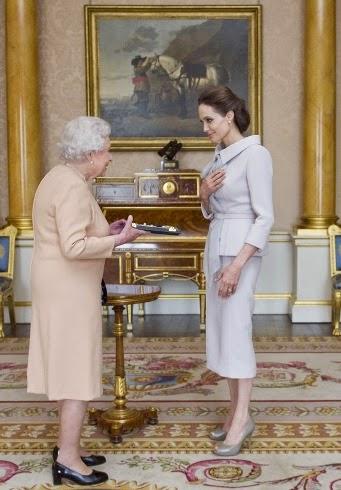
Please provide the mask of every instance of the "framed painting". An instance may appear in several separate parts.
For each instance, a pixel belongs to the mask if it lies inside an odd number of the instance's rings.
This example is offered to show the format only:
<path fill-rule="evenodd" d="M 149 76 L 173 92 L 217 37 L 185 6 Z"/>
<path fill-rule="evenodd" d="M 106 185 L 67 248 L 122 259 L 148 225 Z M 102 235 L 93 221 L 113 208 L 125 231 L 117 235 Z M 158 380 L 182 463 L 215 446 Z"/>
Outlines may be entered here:
<path fill-rule="evenodd" d="M 227 85 L 246 101 L 251 115 L 250 133 L 261 133 L 261 6 L 160 6 L 97 6 L 85 6 L 86 49 L 87 114 L 104 118 L 111 126 L 111 149 L 126 150 L 147 150 L 158 149 L 171 139 L 175 138 L 182 142 L 184 149 L 208 149 L 212 147 L 203 133 L 197 114 L 197 99 L 200 91 L 208 85 Z"/>

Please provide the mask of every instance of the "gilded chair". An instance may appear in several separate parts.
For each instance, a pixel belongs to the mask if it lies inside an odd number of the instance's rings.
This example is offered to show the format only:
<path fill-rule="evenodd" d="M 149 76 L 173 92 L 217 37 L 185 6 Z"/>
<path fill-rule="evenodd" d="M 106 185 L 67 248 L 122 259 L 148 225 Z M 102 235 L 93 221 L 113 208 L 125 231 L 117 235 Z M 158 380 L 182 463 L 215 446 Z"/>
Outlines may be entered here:
<path fill-rule="evenodd" d="M 4 332 L 3 328 L 4 320 L 4 307 L 6 302 L 9 310 L 10 321 L 12 329 L 12 334 L 15 335 L 16 333 L 15 312 L 14 307 L 13 284 L 14 257 L 15 253 L 15 241 L 17 230 L 14 226 L 10 225 L 0 230 L 0 339 L 4 337 Z"/>
<path fill-rule="evenodd" d="M 328 228 L 328 232 L 330 241 L 330 265 L 332 281 L 332 322 L 333 330 L 332 334 L 336 336 L 341 336 L 340 323 L 341 297 L 341 227 L 336 225 L 332 225 Z"/>

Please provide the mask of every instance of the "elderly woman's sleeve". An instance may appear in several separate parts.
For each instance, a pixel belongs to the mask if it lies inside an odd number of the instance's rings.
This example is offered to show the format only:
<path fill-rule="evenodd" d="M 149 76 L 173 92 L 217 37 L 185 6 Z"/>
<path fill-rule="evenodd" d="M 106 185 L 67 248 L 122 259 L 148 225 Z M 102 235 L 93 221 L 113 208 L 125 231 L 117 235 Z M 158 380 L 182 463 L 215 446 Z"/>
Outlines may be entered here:
<path fill-rule="evenodd" d="M 88 236 L 87 231 L 89 227 L 93 222 L 93 210 L 87 187 L 82 184 L 73 184 L 75 185 L 65 187 L 64 191 L 58 193 L 55 200 L 55 215 L 60 245 L 63 255 L 69 259 L 94 259 L 107 258 L 112 255 L 112 251 L 115 245 L 115 237 L 111 235 L 102 237 Z"/>
<path fill-rule="evenodd" d="M 263 147 L 258 146 L 251 156 L 247 166 L 247 178 L 252 207 L 256 215 L 255 223 L 251 227 L 245 240 L 245 242 L 256 247 L 261 251 L 266 245 L 274 219 L 273 213 L 272 190 L 272 161 L 270 153 Z"/>

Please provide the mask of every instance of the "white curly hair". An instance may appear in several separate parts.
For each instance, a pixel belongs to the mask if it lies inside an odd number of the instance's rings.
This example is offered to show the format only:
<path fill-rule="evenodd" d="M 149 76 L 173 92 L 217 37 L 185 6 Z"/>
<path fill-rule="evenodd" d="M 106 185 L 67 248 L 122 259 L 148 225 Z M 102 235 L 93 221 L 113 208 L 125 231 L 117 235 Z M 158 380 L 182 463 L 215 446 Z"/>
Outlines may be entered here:
<path fill-rule="evenodd" d="M 110 136 L 111 128 L 109 124 L 101 118 L 88 116 L 80 116 L 68 122 L 65 126 L 58 145 L 61 151 L 61 157 L 65 160 L 78 160 L 83 158 L 88 153 L 94 151 L 100 151 L 104 149 L 107 138 Z"/>

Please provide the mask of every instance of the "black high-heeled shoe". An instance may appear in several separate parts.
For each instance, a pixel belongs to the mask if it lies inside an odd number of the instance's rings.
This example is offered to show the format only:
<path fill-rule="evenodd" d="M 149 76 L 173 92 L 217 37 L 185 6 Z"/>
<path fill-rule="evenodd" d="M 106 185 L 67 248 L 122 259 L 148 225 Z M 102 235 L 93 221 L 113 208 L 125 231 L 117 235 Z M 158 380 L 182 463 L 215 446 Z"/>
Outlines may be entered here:
<path fill-rule="evenodd" d="M 104 472 L 93 470 L 91 474 L 87 475 L 84 475 L 61 464 L 55 461 L 52 465 L 52 469 L 53 485 L 62 485 L 62 478 L 67 479 L 79 485 L 95 485 L 104 482 L 108 480 L 108 475 Z"/>
<path fill-rule="evenodd" d="M 87 456 L 81 456 L 81 459 L 85 465 L 90 466 L 94 466 L 103 464 L 106 462 L 106 458 L 102 455 L 91 455 Z M 54 462 L 57 460 L 59 449 L 57 446 L 55 446 L 52 453 L 53 460 Z"/>

